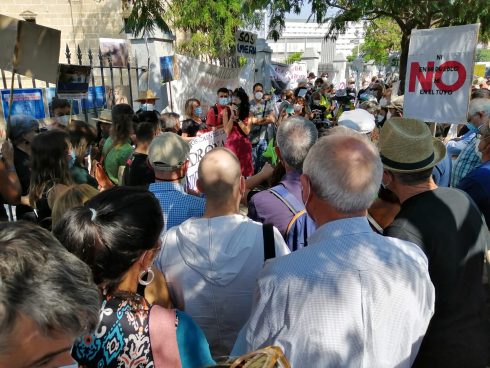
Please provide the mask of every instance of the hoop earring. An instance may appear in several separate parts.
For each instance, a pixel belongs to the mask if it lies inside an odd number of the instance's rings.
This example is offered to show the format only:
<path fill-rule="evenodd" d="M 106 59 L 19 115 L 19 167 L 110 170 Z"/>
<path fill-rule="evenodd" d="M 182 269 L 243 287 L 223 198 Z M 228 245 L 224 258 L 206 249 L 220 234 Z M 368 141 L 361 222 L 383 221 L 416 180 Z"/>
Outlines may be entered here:
<path fill-rule="evenodd" d="M 153 270 L 150 268 L 147 270 L 143 271 L 139 274 L 138 281 L 140 285 L 146 286 L 150 284 L 154 279 L 155 275 Z M 144 277 L 147 276 L 146 278 L 148 278 L 145 281 Z"/>

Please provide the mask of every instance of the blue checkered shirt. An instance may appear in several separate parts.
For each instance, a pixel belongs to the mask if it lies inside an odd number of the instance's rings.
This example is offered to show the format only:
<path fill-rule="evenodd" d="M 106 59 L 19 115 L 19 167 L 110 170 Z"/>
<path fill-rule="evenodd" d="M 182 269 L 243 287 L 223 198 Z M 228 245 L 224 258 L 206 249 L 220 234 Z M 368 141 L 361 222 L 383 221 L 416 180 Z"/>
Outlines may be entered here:
<path fill-rule="evenodd" d="M 477 141 L 476 134 L 469 142 L 460 154 L 457 159 L 453 166 L 451 182 L 451 187 L 457 187 L 462 179 L 468 174 L 475 168 L 481 164 L 481 159 L 476 153 L 476 145 Z"/>
<path fill-rule="evenodd" d="M 185 193 L 184 189 L 180 184 L 172 182 L 157 182 L 150 184 L 149 189 L 159 201 L 162 209 L 164 220 L 164 231 L 179 225 L 188 219 L 194 217 L 203 217 L 205 206 L 205 200 L 201 198 Z"/>
<path fill-rule="evenodd" d="M 231 355 L 236 355 L 270 345 L 281 346 L 293 367 L 309 367 L 408 368 L 412 365 L 434 311 L 435 292 L 428 271 L 428 261 L 421 249 L 413 243 L 379 235 L 372 231 L 365 216 L 329 222 L 320 227 L 308 240 L 309 246 L 285 256 L 270 261 L 259 276 L 257 293 L 251 315 L 238 337 Z"/>

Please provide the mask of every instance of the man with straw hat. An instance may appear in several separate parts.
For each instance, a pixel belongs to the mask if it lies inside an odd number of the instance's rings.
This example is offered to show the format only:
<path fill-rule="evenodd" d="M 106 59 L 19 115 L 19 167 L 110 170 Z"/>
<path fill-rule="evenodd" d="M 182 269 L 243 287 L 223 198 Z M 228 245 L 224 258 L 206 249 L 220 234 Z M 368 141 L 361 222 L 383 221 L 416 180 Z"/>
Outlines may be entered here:
<path fill-rule="evenodd" d="M 403 118 L 390 118 L 381 129 L 379 144 L 380 155 L 384 166 L 383 185 L 396 194 L 401 202 L 401 210 L 391 225 L 383 233 L 388 236 L 410 241 L 420 246 L 429 259 L 429 272 L 436 291 L 435 312 L 421 346 L 413 367 L 485 367 L 487 355 L 487 327 L 484 315 L 484 295 L 482 285 L 483 258 L 487 240 L 487 230 L 478 209 L 468 196 L 459 190 L 448 188 L 438 188 L 432 178 L 432 168 L 445 157 L 445 148 L 443 143 L 433 137 L 427 125 L 421 121 Z"/>
<path fill-rule="evenodd" d="M 140 91 L 138 97 L 139 98 L 134 101 L 140 103 L 140 109 L 135 113 L 137 114 L 141 112 L 142 111 L 154 111 L 155 109 L 155 102 L 160 99 L 152 90 L 146 90 L 144 91 Z"/>

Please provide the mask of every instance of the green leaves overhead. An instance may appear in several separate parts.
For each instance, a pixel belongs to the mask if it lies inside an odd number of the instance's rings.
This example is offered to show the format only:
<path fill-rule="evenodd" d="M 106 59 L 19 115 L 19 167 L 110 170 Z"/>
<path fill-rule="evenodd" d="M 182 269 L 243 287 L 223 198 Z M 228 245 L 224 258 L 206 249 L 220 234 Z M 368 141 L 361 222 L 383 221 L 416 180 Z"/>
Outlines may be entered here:
<path fill-rule="evenodd" d="M 148 35 L 153 34 L 157 28 L 165 32 L 170 32 L 168 25 L 164 18 L 165 13 L 165 9 L 161 0 L 135 0 L 128 3 L 132 4 L 132 10 L 127 20 L 126 30 L 136 36 L 141 36 L 146 33 Z"/>

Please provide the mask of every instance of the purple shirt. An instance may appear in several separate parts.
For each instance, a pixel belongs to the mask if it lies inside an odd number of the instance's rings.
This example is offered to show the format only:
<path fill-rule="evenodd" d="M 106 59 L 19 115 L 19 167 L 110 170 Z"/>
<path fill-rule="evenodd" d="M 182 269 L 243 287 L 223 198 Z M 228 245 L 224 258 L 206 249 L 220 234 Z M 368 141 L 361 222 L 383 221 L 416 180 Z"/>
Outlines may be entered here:
<path fill-rule="evenodd" d="M 248 205 L 248 217 L 255 221 L 268 224 L 273 224 L 280 232 L 284 237 L 286 232 L 288 224 L 293 219 L 293 214 L 284 203 L 268 190 L 264 190 L 254 195 L 251 199 Z M 300 179 L 300 172 L 293 171 L 285 175 L 280 183 L 302 203 Z"/>

